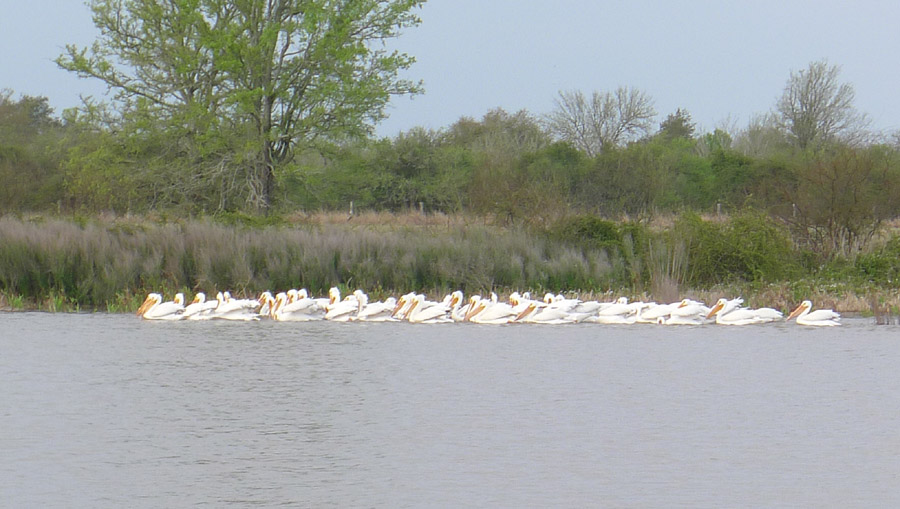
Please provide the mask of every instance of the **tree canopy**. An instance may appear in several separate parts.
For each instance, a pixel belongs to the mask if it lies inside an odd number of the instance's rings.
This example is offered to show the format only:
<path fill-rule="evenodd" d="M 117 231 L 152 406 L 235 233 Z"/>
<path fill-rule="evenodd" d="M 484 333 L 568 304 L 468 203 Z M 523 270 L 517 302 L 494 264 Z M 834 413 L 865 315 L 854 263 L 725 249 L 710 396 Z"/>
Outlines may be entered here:
<path fill-rule="evenodd" d="M 580 91 L 572 91 L 560 92 L 553 111 L 546 116 L 546 122 L 550 131 L 559 138 L 570 143 L 591 157 L 599 154 L 603 151 L 649 133 L 655 114 L 652 98 L 648 94 L 634 88 L 620 87 L 613 92 L 604 92 L 594 91 L 589 99 Z"/>
<path fill-rule="evenodd" d="M 89 3 L 101 37 L 88 49 L 69 45 L 57 64 L 82 76 L 103 80 L 114 93 L 125 129 L 133 136 L 165 138 L 179 147 L 177 156 L 204 170 L 192 172 L 202 181 L 241 181 L 239 199 L 259 210 L 268 210 L 272 203 L 277 168 L 290 163 L 298 147 L 322 137 L 337 138 L 367 134 L 372 125 L 384 117 L 384 109 L 391 95 L 420 93 L 422 84 L 400 78 L 400 72 L 410 67 L 415 59 L 404 53 L 387 49 L 384 42 L 420 22 L 413 12 L 424 0 L 141 0 L 93 0 Z"/>
<path fill-rule="evenodd" d="M 852 85 L 839 82 L 840 68 L 825 61 L 811 62 L 806 69 L 792 73 L 776 106 L 779 126 L 784 129 L 799 148 L 803 149 L 840 138 L 850 142 L 857 141 L 868 124 L 867 118 L 856 111 L 854 106 L 855 92 Z"/>

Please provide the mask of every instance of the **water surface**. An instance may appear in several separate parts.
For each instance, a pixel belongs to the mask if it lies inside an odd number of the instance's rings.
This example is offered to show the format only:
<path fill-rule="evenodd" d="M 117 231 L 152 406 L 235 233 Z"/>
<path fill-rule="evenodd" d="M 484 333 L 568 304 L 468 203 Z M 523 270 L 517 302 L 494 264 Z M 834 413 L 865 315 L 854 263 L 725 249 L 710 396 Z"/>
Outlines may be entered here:
<path fill-rule="evenodd" d="M 562 326 L 516 325 L 511 326 L 311 323 L 144 322 L 131 315 L 0 313 L 0 499 L 8 507 L 183 507 L 187 506 L 406 507 L 735 507 L 900 506 L 900 327 L 873 325 L 870 319 L 846 319 L 843 328 L 802 328 L 791 323 L 741 327 L 689 327 L 574 325 Z"/>

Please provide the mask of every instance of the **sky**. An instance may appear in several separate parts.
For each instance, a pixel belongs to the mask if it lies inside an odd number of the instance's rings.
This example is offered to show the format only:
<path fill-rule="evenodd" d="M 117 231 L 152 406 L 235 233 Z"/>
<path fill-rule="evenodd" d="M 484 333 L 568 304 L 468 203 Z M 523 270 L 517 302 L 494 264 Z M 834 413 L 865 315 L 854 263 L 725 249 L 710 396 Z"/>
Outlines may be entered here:
<path fill-rule="evenodd" d="M 480 119 L 489 110 L 500 107 L 511 113 L 524 109 L 537 116 L 551 112 L 560 91 L 606 92 L 621 86 L 638 88 L 653 98 L 658 122 L 679 108 L 688 111 L 701 133 L 723 126 L 742 129 L 753 116 L 771 111 L 791 74 L 823 59 L 841 68 L 840 80 L 854 86 L 857 109 L 871 117 L 873 129 L 886 132 L 900 131 L 900 37 L 900 1 L 777 0 L 737 1 L 690 0 L 429 0 L 418 12 L 423 24 L 407 30 L 388 45 L 414 56 L 417 61 L 402 77 L 424 81 L 425 93 L 414 97 L 394 97 L 387 111 L 389 117 L 377 127 L 376 134 L 391 137 L 415 127 L 445 129 L 464 116 Z M 58 113 L 79 103 L 79 95 L 103 96 L 105 86 L 59 69 L 53 61 L 69 42 L 84 48 L 96 37 L 89 10 L 80 0 L 0 0 L 0 88 L 13 89 L 15 98 L 22 94 L 46 96 Z"/>

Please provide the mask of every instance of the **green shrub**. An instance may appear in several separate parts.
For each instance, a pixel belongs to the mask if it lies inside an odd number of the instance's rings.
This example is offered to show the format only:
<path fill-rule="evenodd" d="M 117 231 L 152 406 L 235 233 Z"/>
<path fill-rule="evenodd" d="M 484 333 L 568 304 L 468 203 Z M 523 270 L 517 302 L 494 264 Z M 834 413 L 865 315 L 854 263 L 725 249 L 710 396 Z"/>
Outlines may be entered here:
<path fill-rule="evenodd" d="M 771 282 L 789 279 L 801 272 L 800 257 L 793 247 L 789 236 L 785 229 L 760 212 L 745 212 L 722 224 L 704 221 L 694 214 L 683 214 L 676 223 L 676 229 L 687 242 L 690 267 L 688 281 L 692 285 L 705 287 L 713 285 L 738 281 L 757 282 Z"/>
<path fill-rule="evenodd" d="M 599 248 L 609 248 L 622 249 L 622 233 L 617 223 L 594 216 L 584 215 L 567 218 L 560 221 L 549 230 L 552 238 L 577 245 Z"/>
<path fill-rule="evenodd" d="M 896 235 L 888 240 L 881 248 L 870 253 L 858 255 L 855 261 L 854 266 L 859 276 L 864 279 L 871 282 L 882 285 L 889 285 L 900 280 L 900 236 Z"/>

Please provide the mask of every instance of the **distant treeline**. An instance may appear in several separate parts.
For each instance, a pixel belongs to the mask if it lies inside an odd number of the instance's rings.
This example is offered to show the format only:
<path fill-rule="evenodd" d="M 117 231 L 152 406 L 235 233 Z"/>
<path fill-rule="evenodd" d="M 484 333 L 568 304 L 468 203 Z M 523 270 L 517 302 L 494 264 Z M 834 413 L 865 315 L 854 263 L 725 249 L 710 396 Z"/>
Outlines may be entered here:
<path fill-rule="evenodd" d="M 410 210 L 491 218 L 496 225 L 547 226 L 567 217 L 582 215 L 638 220 L 690 211 L 705 214 L 760 210 L 785 227 L 796 246 L 816 254 L 822 261 L 861 252 L 886 220 L 900 215 L 900 152 L 895 144 L 834 141 L 800 149 L 787 132 L 763 120 L 731 134 L 720 129 L 698 135 L 688 113 L 681 110 L 668 116 L 656 132 L 624 145 L 609 145 L 592 158 L 569 142 L 557 141 L 542 120 L 523 111 L 513 114 L 497 109 L 477 120 L 466 117 L 441 130 L 414 129 L 390 139 L 317 140 L 277 169 L 272 216 L 300 210 L 342 210 L 402 212 Z M 247 188 L 234 139 L 222 154 L 196 152 L 196 145 L 153 129 L 124 132 L 104 120 L 103 110 L 71 112 L 57 119 L 43 97 L 23 96 L 16 101 L 8 91 L 0 96 L 0 213 L 47 212 L 63 214 L 167 214 L 173 217 L 258 212 L 248 207 Z"/>
<path fill-rule="evenodd" d="M 590 215 L 568 217 L 545 226 L 502 228 L 489 225 L 473 225 L 449 217 L 419 225 L 360 224 L 344 221 L 325 222 L 266 220 L 266 226 L 253 216 L 225 215 L 218 220 L 80 219 L 0 218 L 0 300 L 13 307 L 33 306 L 50 309 L 134 310 L 148 291 L 196 293 L 226 290 L 246 295 L 304 287 L 316 295 L 324 295 L 333 284 L 347 291 L 360 287 L 378 297 L 414 290 L 440 295 L 459 288 L 468 294 L 530 290 L 540 297 L 546 291 L 594 295 L 606 292 L 670 301 L 702 289 L 752 298 L 765 293 L 765 304 L 786 308 L 802 299 L 827 297 L 830 302 L 846 293 L 888 293 L 900 275 L 900 238 L 892 238 L 883 247 L 850 260 L 838 256 L 823 266 L 812 253 L 796 248 L 785 228 L 765 215 L 751 211 L 723 221 L 705 220 L 694 214 L 678 215 L 666 229 L 635 222 L 612 222 Z"/>

